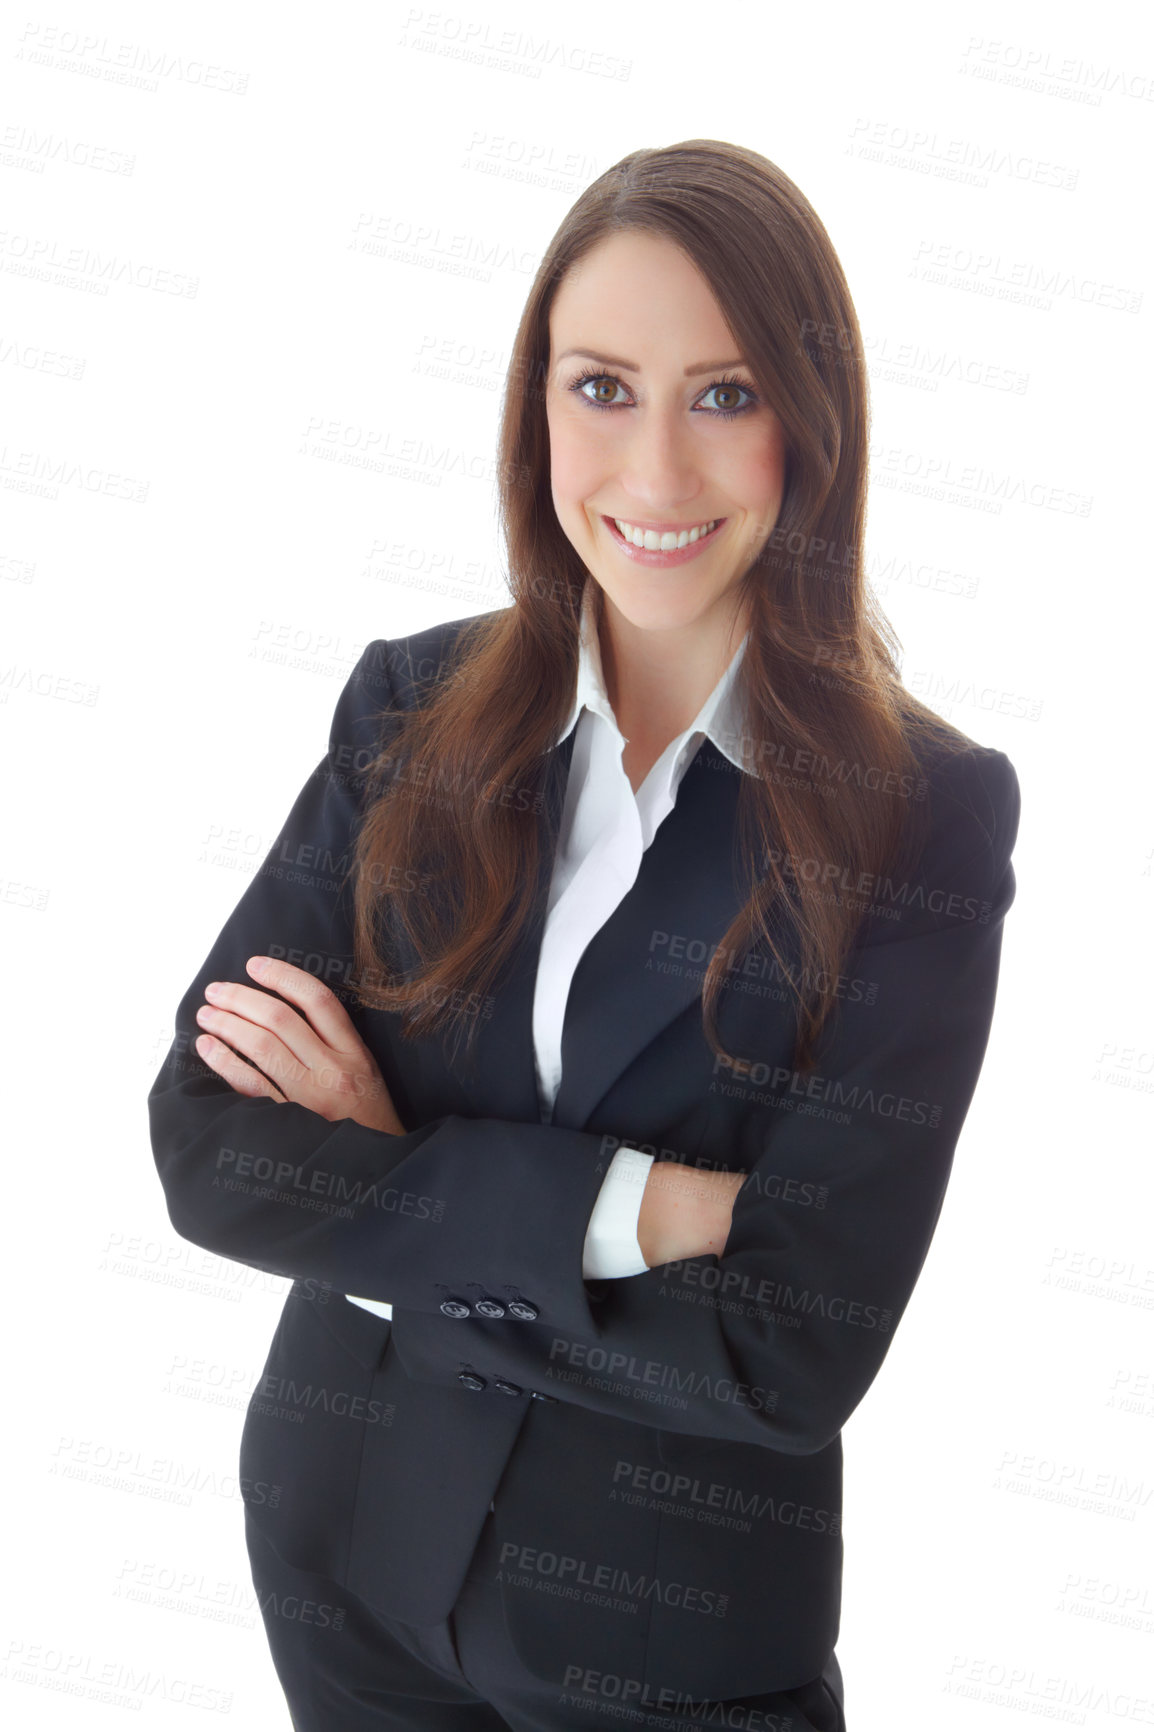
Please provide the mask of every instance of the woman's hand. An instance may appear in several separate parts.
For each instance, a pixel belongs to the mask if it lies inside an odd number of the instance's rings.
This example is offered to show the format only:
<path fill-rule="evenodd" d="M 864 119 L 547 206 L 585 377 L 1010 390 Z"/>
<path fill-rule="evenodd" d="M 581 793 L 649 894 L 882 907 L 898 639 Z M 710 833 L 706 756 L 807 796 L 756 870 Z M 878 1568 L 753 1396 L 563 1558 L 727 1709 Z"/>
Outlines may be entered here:
<path fill-rule="evenodd" d="M 674 1161 L 654 1161 L 650 1168 L 638 1218 L 637 1235 L 640 1249 L 649 1268 L 698 1256 L 723 1254 L 731 1227 L 734 1200 L 748 1175 L 745 1171 L 729 1173 L 690 1168 Z"/>
<path fill-rule="evenodd" d="M 194 1042 L 198 1056 L 240 1094 L 300 1103 L 333 1122 L 349 1117 L 366 1127 L 397 1135 L 405 1133 L 376 1062 L 360 1038 L 346 1010 L 333 991 L 308 971 L 274 958 L 254 956 L 246 964 L 249 974 L 282 997 L 234 982 L 215 982 L 206 987 L 206 1003 L 197 1011 L 197 1021 L 206 1032 Z M 238 1053 L 254 1060 L 249 1066 Z"/>

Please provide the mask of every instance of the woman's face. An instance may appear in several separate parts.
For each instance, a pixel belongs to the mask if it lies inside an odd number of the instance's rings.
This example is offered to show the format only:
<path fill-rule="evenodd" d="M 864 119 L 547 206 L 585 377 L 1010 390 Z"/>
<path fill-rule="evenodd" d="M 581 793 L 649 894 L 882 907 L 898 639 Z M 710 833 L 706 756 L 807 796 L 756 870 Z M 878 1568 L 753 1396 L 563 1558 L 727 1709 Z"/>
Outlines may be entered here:
<path fill-rule="evenodd" d="M 785 463 L 785 430 L 772 408 L 757 397 L 749 370 L 705 279 L 674 242 L 637 231 L 622 231 L 601 242 L 567 273 L 556 293 L 550 315 L 550 362 L 546 396 L 553 502 L 562 528 L 611 604 L 638 628 L 664 632 L 711 623 L 727 627 L 737 601 L 736 586 L 769 536 L 781 508 Z M 686 544 L 673 561 L 660 548 L 672 535 Z M 689 543 L 685 534 L 717 520 L 717 529 Z M 623 538 L 614 520 L 630 525 L 631 542 Z M 635 546 L 642 530 L 649 550 Z"/>

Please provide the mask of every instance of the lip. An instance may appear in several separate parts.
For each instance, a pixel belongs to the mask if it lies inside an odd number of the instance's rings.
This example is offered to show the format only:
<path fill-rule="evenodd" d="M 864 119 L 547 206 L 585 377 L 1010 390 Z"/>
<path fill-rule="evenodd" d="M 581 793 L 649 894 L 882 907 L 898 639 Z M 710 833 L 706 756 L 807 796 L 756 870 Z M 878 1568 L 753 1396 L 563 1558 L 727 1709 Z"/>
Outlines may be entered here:
<path fill-rule="evenodd" d="M 659 550 L 639 549 L 621 535 L 613 519 L 602 514 L 602 519 L 614 541 L 627 557 L 640 565 L 659 568 L 679 565 L 692 559 L 712 544 L 727 520 L 723 518 L 716 519 L 714 529 L 707 535 L 684 547 L 665 551 Z M 643 529 L 651 527 L 656 531 L 662 532 L 662 525 L 637 523 L 634 526 Z M 634 519 L 625 519 L 632 523 Z"/>

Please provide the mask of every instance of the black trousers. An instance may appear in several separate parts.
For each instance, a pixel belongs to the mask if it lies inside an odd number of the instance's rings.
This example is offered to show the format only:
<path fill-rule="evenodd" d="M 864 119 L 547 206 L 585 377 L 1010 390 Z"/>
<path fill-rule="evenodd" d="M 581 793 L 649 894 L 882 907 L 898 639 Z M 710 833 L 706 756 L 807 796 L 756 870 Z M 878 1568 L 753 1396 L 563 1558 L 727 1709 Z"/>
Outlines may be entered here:
<path fill-rule="evenodd" d="M 743 1732 L 846 1732 L 841 1671 L 832 1653 L 821 1677 L 792 1690 L 706 1703 L 695 1697 L 684 1709 L 629 1705 L 621 1700 L 619 1682 L 598 1672 L 566 1691 L 531 1674 L 523 1666 L 506 1632 L 499 1588 L 490 1579 L 468 1579 L 447 1620 L 421 1629 L 384 1616 L 333 1581 L 288 1567 L 250 1522 L 246 1529 L 252 1575 L 275 1668 L 288 1703 L 293 1732 L 509 1732 L 571 1732 L 575 1729 L 662 1728 L 666 1732 L 700 1732 L 703 1724 L 741 1728 Z M 474 1564 L 482 1563 L 491 1534 L 491 1519 L 483 1530 Z"/>

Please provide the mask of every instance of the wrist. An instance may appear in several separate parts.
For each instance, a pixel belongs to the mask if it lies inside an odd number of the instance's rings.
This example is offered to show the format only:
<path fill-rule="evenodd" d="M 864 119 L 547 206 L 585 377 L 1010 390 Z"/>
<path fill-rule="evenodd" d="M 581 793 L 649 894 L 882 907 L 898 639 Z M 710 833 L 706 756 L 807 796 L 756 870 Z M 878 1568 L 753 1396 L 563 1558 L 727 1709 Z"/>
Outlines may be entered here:
<path fill-rule="evenodd" d="M 688 1167 L 676 1161 L 654 1161 L 647 1180 L 636 1227 L 639 1249 L 649 1267 L 697 1256 L 722 1254 L 731 1227 L 733 1198 L 746 1175 Z"/>

